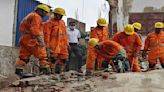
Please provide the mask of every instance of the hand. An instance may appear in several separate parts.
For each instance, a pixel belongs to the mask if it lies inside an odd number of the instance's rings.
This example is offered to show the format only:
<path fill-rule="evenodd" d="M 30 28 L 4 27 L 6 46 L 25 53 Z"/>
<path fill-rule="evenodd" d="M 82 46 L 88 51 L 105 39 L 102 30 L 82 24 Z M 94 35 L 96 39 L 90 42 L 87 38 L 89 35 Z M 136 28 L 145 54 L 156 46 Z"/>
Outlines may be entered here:
<path fill-rule="evenodd" d="M 50 49 L 47 47 L 46 48 L 47 56 L 49 59 L 52 53 L 53 55 L 54 51 Z"/>
<path fill-rule="evenodd" d="M 41 46 L 45 46 L 45 45 L 44 41 L 42 37 L 37 37 L 38 45 Z"/>
<path fill-rule="evenodd" d="M 53 50 L 46 48 L 48 54 L 53 54 L 55 52 Z"/>
<path fill-rule="evenodd" d="M 102 47 L 100 45 L 96 45 L 95 47 L 96 49 L 100 49 Z"/>

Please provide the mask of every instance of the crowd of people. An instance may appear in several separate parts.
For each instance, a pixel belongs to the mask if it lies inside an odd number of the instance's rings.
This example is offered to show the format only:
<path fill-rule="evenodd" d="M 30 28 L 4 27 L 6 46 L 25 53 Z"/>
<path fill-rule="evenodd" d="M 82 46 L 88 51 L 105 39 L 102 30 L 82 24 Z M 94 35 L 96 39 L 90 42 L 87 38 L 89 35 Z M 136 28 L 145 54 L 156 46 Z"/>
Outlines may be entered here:
<path fill-rule="evenodd" d="M 46 22 L 42 23 L 42 18 L 50 13 L 50 8 L 44 4 L 39 4 L 33 12 L 29 13 L 22 21 L 20 25 L 20 29 L 21 35 L 19 43 L 20 44 L 19 51 L 19 60 L 15 62 L 16 68 L 15 73 L 20 75 L 24 72 L 23 68 L 29 61 L 32 55 L 39 59 L 39 68 L 41 73 L 46 74 L 55 73 L 59 73 L 70 70 L 69 68 L 70 64 L 75 64 L 69 62 L 71 52 L 74 53 L 76 57 L 77 67 L 76 71 L 83 72 L 81 69 L 82 64 L 82 56 L 78 48 L 79 40 L 81 38 L 80 31 L 76 27 L 76 22 L 74 21 L 69 22 L 67 29 L 65 22 L 61 17 L 66 16 L 65 10 L 61 8 L 56 8 L 52 11 L 54 16 L 49 18 Z M 105 66 L 111 65 L 114 71 L 119 72 L 120 70 L 116 68 L 116 64 L 113 61 L 117 59 L 121 60 L 126 67 L 125 68 L 126 71 L 141 72 L 141 68 L 139 64 L 139 58 L 142 45 L 142 36 L 137 32 L 142 29 L 142 24 L 137 22 L 132 24 L 125 25 L 123 31 L 115 33 L 111 40 L 109 37 L 108 22 L 103 18 L 99 18 L 97 21 L 97 26 L 93 28 L 90 32 L 90 38 L 88 42 L 89 45 L 87 49 L 86 70 L 86 75 L 90 75 L 96 70 L 103 70 L 103 62 L 107 62 Z M 163 30 L 164 26 L 164 23 L 160 22 L 156 22 L 154 25 L 155 30 L 147 35 L 145 40 L 144 49 L 142 53 L 142 58 L 148 58 L 149 64 L 149 69 L 155 69 L 155 64 L 156 66 L 158 59 L 160 62 L 163 69 L 164 67 L 164 34 Z"/>

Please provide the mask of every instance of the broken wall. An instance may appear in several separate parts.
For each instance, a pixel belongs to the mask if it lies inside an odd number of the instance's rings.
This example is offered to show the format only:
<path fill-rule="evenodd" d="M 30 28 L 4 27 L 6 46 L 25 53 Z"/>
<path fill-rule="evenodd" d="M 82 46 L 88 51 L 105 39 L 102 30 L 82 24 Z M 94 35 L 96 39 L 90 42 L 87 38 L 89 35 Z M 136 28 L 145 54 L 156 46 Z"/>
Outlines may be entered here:
<path fill-rule="evenodd" d="M 14 73 L 15 69 L 14 65 L 16 60 L 18 57 L 18 49 L 12 47 L 4 46 L 0 46 L 0 74 L 3 75 L 10 75 Z"/>
<path fill-rule="evenodd" d="M 164 12 L 164 1 L 162 0 L 118 0 L 118 8 L 117 19 L 117 23 L 118 31 L 119 31 L 123 30 L 123 26 L 127 24 L 128 24 L 129 18 L 129 13 L 138 13 L 153 12 Z"/>

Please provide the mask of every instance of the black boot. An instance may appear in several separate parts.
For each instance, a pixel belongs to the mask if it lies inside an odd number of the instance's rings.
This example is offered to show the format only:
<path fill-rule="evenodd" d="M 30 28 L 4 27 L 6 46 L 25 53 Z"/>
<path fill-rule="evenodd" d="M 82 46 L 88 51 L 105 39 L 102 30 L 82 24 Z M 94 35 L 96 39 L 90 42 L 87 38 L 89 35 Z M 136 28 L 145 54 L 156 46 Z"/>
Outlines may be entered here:
<path fill-rule="evenodd" d="M 162 68 L 164 68 L 164 64 L 161 64 Z"/>
<path fill-rule="evenodd" d="M 55 73 L 60 74 L 62 71 L 61 67 L 62 69 L 62 66 L 58 64 L 57 64 L 55 68 Z"/>
<path fill-rule="evenodd" d="M 52 74 L 51 73 L 51 69 L 49 68 L 40 68 L 40 72 L 46 75 Z"/>
<path fill-rule="evenodd" d="M 155 64 L 149 64 L 149 68 L 150 70 L 154 70 L 155 68 Z"/>
<path fill-rule="evenodd" d="M 107 69 L 109 64 L 109 62 L 107 61 L 103 61 L 101 67 L 102 65 L 102 70 Z"/>
<path fill-rule="evenodd" d="M 16 68 L 15 73 L 16 74 L 20 76 L 22 76 L 23 70 L 24 69 L 20 69 Z"/>

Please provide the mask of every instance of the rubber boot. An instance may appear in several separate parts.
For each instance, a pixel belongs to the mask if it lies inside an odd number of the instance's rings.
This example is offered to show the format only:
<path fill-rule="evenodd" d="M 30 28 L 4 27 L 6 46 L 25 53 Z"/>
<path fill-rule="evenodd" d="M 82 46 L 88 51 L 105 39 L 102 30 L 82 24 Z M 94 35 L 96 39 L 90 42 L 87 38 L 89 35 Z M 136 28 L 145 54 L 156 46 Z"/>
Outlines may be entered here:
<path fill-rule="evenodd" d="M 59 74 L 63 71 L 62 70 L 61 68 L 63 67 L 59 64 L 57 64 L 55 68 L 55 73 Z"/>
<path fill-rule="evenodd" d="M 69 67 L 69 61 L 66 61 L 64 65 L 65 68 L 64 69 L 65 72 L 68 72 L 70 70 Z"/>
<path fill-rule="evenodd" d="M 86 70 L 85 76 L 92 76 L 93 75 L 93 71 L 91 70 Z"/>
<path fill-rule="evenodd" d="M 20 76 L 22 76 L 23 70 L 23 69 L 16 68 L 15 73 L 16 74 Z"/>
<path fill-rule="evenodd" d="M 149 64 L 149 68 L 153 70 L 154 68 L 155 70 L 155 64 Z"/>
<path fill-rule="evenodd" d="M 51 69 L 49 68 L 40 68 L 40 72 L 43 74 L 49 75 L 51 72 L 50 73 Z"/>
<path fill-rule="evenodd" d="M 162 68 L 164 68 L 164 64 L 161 64 Z"/>
<path fill-rule="evenodd" d="M 103 70 L 108 68 L 109 62 L 107 61 L 103 61 L 102 64 L 102 70 Z"/>

